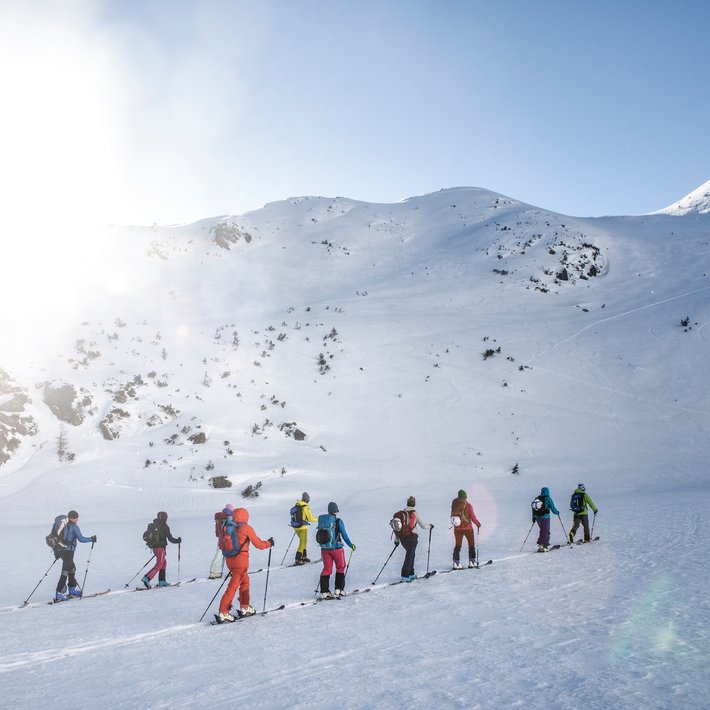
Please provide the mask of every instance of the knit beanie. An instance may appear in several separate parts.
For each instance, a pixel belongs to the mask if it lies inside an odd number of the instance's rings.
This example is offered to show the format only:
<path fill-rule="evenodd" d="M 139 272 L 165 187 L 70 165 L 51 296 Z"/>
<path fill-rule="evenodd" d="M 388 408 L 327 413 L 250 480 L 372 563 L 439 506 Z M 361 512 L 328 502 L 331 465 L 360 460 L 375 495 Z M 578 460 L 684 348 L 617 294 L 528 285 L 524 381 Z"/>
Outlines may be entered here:
<path fill-rule="evenodd" d="M 415 497 L 413 496 L 409 496 L 407 500 L 407 506 L 410 507 L 415 507 L 416 503 Z"/>
<path fill-rule="evenodd" d="M 310 501 L 310 497 L 308 493 L 307 492 L 303 492 L 301 498 L 302 501 L 306 503 L 309 503 Z"/>
<path fill-rule="evenodd" d="M 467 495 L 465 490 L 462 489 L 458 491 L 458 498 L 465 499 L 467 498 Z"/>
<path fill-rule="evenodd" d="M 234 506 L 231 504 L 227 504 L 222 511 L 223 514 L 230 516 L 234 510 Z"/>
<path fill-rule="evenodd" d="M 67 517 L 71 519 L 76 518 L 80 517 L 79 516 L 78 512 L 74 510 L 70 510 Z"/>
<path fill-rule="evenodd" d="M 329 514 L 335 514 L 339 512 L 339 508 L 335 502 L 330 502 L 327 509 Z"/>

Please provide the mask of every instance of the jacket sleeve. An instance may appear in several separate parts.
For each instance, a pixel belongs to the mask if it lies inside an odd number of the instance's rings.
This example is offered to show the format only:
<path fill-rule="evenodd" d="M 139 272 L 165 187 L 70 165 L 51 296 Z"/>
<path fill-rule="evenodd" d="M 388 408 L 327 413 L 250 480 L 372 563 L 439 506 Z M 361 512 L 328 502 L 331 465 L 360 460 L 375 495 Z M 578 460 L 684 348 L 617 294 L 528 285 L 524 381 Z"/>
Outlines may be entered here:
<path fill-rule="evenodd" d="M 597 513 L 598 511 L 597 507 L 595 505 L 589 495 L 585 493 L 585 499 L 586 503 L 590 506 L 594 513 Z"/>
<path fill-rule="evenodd" d="M 73 529 L 75 539 L 80 542 L 84 543 L 93 542 L 89 536 L 88 538 L 83 536 L 78 525 L 73 525 L 74 531 Z"/>
<path fill-rule="evenodd" d="M 474 524 L 478 527 L 480 527 L 480 523 L 477 518 L 474 511 L 473 507 L 471 503 L 467 503 L 470 518 L 473 524 Z"/>
<path fill-rule="evenodd" d="M 165 527 L 165 535 L 166 537 L 171 543 L 176 544 L 178 543 L 177 539 L 172 536 L 169 526 L 168 526 L 166 522 Z"/>
<path fill-rule="evenodd" d="M 419 513 L 415 513 L 415 526 L 419 526 L 423 529 L 427 530 L 431 528 L 431 524 L 423 522 L 421 518 Z"/>
<path fill-rule="evenodd" d="M 553 501 L 551 497 L 549 495 L 548 498 L 551 512 L 555 514 L 555 515 L 559 515 L 559 512 L 555 506 Z"/>
<path fill-rule="evenodd" d="M 266 549 L 271 546 L 268 540 L 265 541 L 258 537 L 252 527 L 248 525 L 248 529 L 246 531 L 246 536 L 249 541 L 258 549 Z"/>
<path fill-rule="evenodd" d="M 308 504 L 303 507 L 303 518 L 304 522 L 309 523 L 313 522 L 314 523 L 318 522 L 317 518 L 314 516 Z"/>
<path fill-rule="evenodd" d="M 339 530 L 342 537 L 345 543 L 352 549 L 353 545 L 348 536 L 345 525 L 342 519 L 339 519 Z"/>

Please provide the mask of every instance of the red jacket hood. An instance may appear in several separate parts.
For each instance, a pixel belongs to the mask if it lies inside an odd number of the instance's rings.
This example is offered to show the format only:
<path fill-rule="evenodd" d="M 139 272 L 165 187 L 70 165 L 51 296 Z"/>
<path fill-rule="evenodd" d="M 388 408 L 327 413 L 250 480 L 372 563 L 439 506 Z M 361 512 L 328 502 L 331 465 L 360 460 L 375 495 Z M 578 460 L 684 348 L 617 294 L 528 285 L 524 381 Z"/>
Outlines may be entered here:
<path fill-rule="evenodd" d="M 249 514 L 247 509 L 241 508 L 236 508 L 232 514 L 232 518 L 235 523 L 248 523 L 249 519 Z"/>

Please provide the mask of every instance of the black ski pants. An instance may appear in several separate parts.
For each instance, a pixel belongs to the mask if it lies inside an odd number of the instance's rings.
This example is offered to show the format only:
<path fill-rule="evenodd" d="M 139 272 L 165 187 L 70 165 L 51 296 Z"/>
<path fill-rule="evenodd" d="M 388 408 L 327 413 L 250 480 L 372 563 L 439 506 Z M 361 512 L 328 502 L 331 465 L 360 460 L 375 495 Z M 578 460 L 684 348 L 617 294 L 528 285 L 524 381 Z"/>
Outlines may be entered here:
<path fill-rule="evenodd" d="M 405 552 L 405 556 L 401 572 L 401 576 L 404 577 L 412 576 L 414 573 L 415 554 L 418 543 L 418 536 L 414 534 L 411 535 L 401 536 L 399 540 Z"/>
<path fill-rule="evenodd" d="M 74 551 L 68 550 L 55 551 L 55 556 L 62 561 L 62 568 L 56 591 L 62 593 L 66 593 L 67 589 L 67 579 L 69 587 L 76 587 L 78 584 L 75 576 L 76 568 L 74 561 Z"/>

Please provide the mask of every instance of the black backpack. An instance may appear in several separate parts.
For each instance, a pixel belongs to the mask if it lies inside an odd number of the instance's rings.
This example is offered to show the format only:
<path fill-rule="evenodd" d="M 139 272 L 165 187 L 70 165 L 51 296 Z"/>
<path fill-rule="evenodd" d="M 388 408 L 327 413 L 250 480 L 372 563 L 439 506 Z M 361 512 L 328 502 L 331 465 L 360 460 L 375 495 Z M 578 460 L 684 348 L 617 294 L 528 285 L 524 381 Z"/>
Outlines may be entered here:
<path fill-rule="evenodd" d="M 535 517 L 540 517 L 549 513 L 550 509 L 547 504 L 546 498 L 539 494 L 531 503 L 532 512 Z"/>
<path fill-rule="evenodd" d="M 143 534 L 143 539 L 149 548 L 153 549 L 161 546 L 161 537 L 158 523 L 152 522 L 147 525 L 146 531 Z"/>
<path fill-rule="evenodd" d="M 56 517 L 49 535 L 45 536 L 46 544 L 54 550 L 65 550 L 69 548 L 68 544 L 66 542 L 66 527 L 68 523 L 68 515 L 60 515 Z"/>
<path fill-rule="evenodd" d="M 570 509 L 575 513 L 580 513 L 584 510 L 585 502 L 585 493 L 581 491 L 575 491 L 572 495 L 570 501 Z"/>
<path fill-rule="evenodd" d="M 291 527 L 298 528 L 302 527 L 304 525 L 303 510 L 303 506 L 296 504 L 290 510 L 290 523 Z"/>

